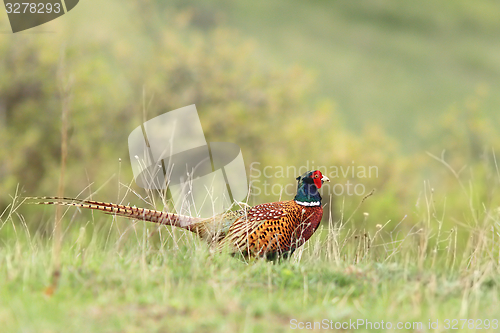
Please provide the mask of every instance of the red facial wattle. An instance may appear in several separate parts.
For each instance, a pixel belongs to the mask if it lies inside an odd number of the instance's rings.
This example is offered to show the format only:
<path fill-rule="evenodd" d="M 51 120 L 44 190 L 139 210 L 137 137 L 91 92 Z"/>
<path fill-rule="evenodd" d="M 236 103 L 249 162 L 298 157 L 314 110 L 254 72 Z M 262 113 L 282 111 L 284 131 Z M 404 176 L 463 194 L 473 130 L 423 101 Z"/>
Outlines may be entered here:
<path fill-rule="evenodd" d="M 321 172 L 318 170 L 315 170 L 311 176 L 313 179 L 314 183 L 318 189 L 320 189 L 322 185 L 322 180 L 323 176 Z"/>

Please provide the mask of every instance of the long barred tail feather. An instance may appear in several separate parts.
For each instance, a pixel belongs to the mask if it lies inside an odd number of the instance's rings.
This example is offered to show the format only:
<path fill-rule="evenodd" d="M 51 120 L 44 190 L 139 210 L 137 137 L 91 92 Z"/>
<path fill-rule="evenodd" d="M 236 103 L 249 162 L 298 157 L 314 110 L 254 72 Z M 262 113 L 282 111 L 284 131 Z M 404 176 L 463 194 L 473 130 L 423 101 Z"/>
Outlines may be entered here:
<path fill-rule="evenodd" d="M 202 219 L 193 217 L 143 208 L 139 208 L 125 205 L 102 202 L 97 201 L 64 197 L 31 197 L 32 200 L 40 200 L 40 202 L 36 202 L 33 204 L 48 205 L 54 205 L 71 206 L 88 209 L 101 211 L 107 214 L 122 216 L 127 218 L 146 221 L 166 225 L 170 225 L 190 230 L 192 225 L 201 221 Z"/>

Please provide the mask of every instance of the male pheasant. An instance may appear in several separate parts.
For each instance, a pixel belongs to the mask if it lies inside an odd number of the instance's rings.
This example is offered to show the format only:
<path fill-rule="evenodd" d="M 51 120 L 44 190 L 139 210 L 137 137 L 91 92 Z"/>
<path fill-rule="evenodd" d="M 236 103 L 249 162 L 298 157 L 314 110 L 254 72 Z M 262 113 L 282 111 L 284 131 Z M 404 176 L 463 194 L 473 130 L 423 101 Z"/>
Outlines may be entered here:
<path fill-rule="evenodd" d="M 194 232 L 203 239 L 212 247 L 219 251 L 225 248 L 229 249 L 231 254 L 241 254 L 245 257 L 264 257 L 271 259 L 278 257 L 288 257 L 309 239 L 316 230 L 322 218 L 323 210 L 321 203 L 321 197 L 318 191 L 324 181 L 330 180 L 318 170 L 307 172 L 296 178 L 298 182 L 297 194 L 293 200 L 262 204 L 205 218 L 191 217 L 172 213 L 96 201 L 65 198 L 46 198 L 60 201 L 48 201 L 39 203 L 72 206 L 97 210 L 110 214 L 167 225 L 178 227 Z"/>

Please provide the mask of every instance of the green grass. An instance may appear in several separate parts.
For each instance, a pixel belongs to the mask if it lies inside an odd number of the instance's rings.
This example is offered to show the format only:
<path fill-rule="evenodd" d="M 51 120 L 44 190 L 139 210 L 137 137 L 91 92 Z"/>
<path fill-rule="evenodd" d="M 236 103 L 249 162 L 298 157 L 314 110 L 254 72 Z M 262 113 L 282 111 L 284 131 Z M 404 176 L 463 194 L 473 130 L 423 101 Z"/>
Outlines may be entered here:
<path fill-rule="evenodd" d="M 337 323 L 361 319 L 373 322 L 423 322 L 423 330 L 408 330 L 428 332 L 428 322 L 439 320 L 443 332 L 446 319 L 494 319 L 499 317 L 499 272 L 498 215 L 491 214 L 483 226 L 471 227 L 460 226 L 452 231 L 441 229 L 441 224 L 433 222 L 432 211 L 429 207 L 429 218 L 410 230 L 396 229 L 388 233 L 383 225 L 373 234 L 351 229 L 349 221 L 339 221 L 322 226 L 315 236 L 288 261 L 275 263 L 258 260 L 247 263 L 223 254 L 214 254 L 190 233 L 161 227 L 156 233 L 153 225 L 105 216 L 97 213 L 92 217 L 69 210 L 65 217 L 66 229 L 62 253 L 62 272 L 58 288 L 51 296 L 46 294 L 46 288 L 50 285 L 52 249 L 49 227 L 27 227 L 23 222 L 21 213 L 27 206 L 23 204 L 12 212 L 6 211 L 1 221 L 0 242 L 0 324 L 3 332 L 232 332 L 293 331 L 293 318 L 300 322 L 317 322 L 327 319 Z M 456 233 L 467 233 L 469 241 L 465 247 L 457 248 Z M 45 208 L 46 217 L 50 220 L 53 208 Z M 361 326 L 357 331 L 374 331 Z"/>

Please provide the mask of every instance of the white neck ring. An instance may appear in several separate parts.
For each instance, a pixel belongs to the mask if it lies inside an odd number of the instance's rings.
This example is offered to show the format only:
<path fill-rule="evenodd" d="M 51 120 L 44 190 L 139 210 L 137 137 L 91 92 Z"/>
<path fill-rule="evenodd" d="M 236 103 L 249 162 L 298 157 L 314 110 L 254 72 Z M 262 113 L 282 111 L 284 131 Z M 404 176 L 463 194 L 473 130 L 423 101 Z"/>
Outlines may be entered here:
<path fill-rule="evenodd" d="M 302 206 L 312 207 L 313 206 L 320 206 L 321 204 L 321 202 L 320 201 L 310 202 L 303 202 L 295 200 L 296 203 Z"/>

